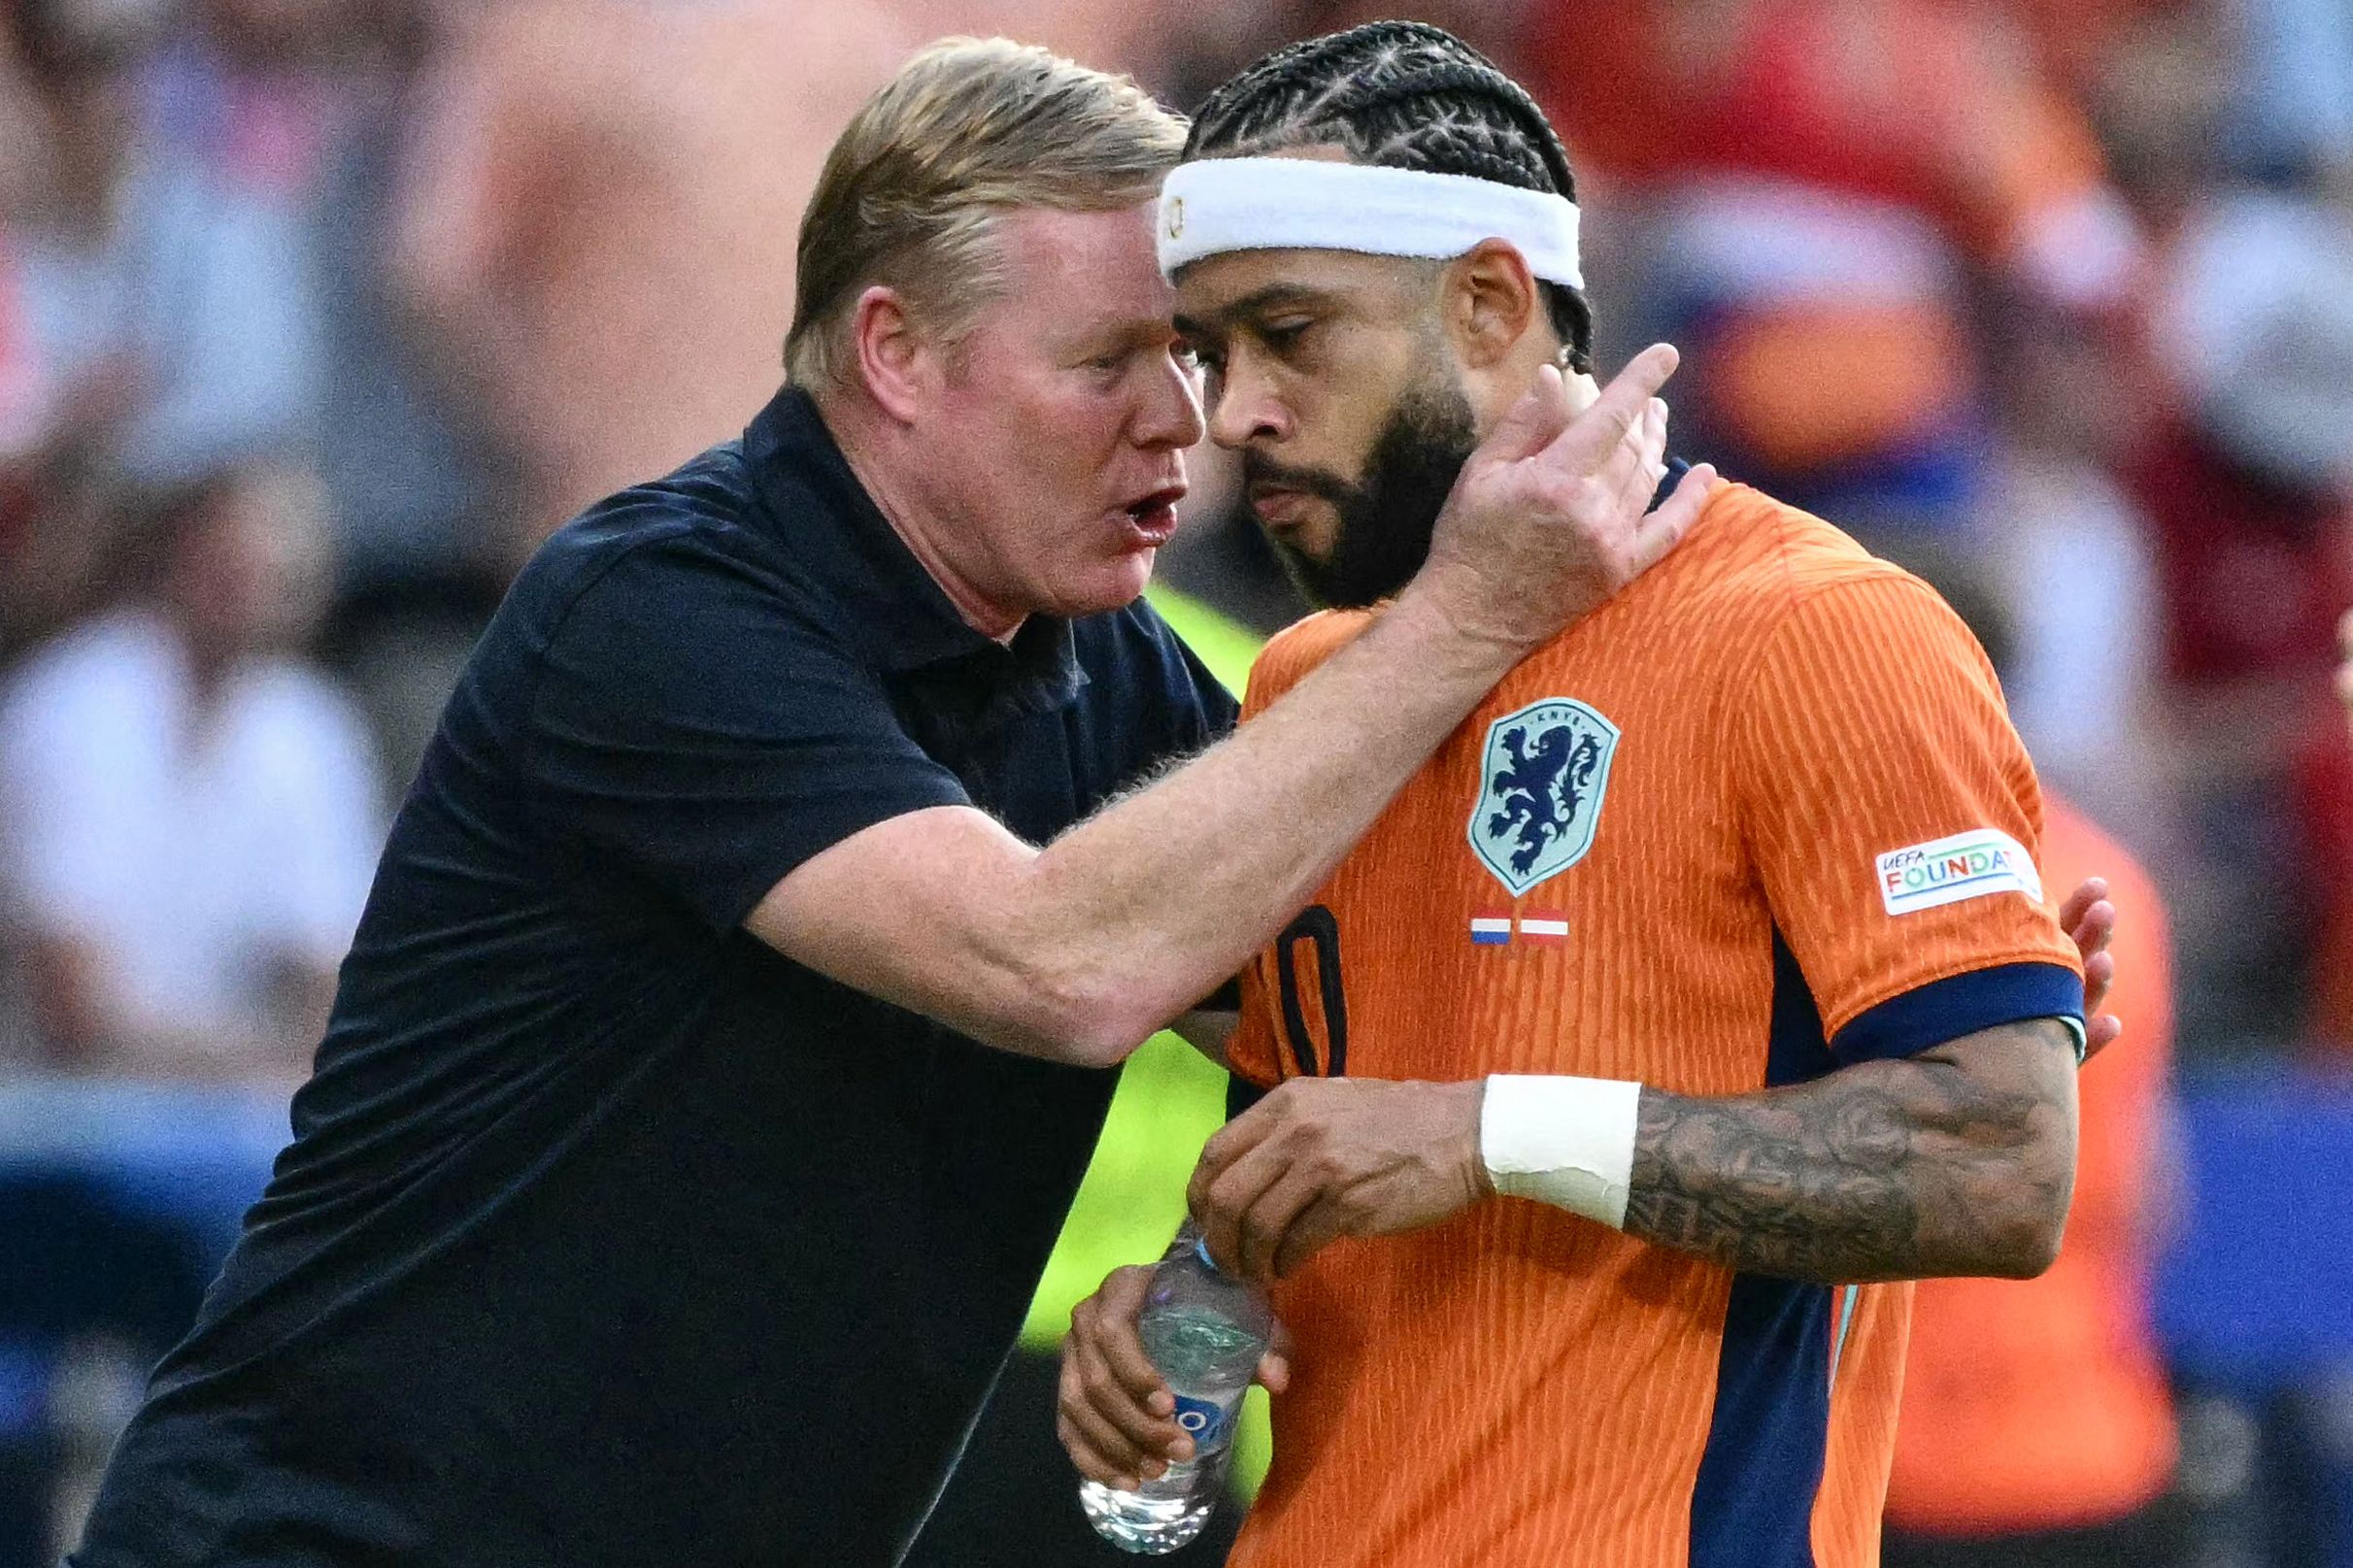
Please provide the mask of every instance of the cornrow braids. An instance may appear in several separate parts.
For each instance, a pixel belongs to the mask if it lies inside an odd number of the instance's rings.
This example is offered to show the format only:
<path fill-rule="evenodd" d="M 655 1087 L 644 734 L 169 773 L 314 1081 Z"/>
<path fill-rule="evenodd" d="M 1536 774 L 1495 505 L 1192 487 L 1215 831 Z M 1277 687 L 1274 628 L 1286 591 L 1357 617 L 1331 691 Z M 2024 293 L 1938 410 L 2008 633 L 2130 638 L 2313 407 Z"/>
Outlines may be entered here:
<path fill-rule="evenodd" d="M 1301 146 L 1337 145 L 1361 163 L 1459 175 L 1575 198 L 1575 183 L 1564 147 L 1532 98 L 1489 59 L 1443 28 L 1413 21 L 1381 21 L 1294 44 L 1266 56 L 1215 90 L 1193 116 L 1183 157 L 1260 155 Z M 1541 281 L 1538 288 L 1574 370 L 1591 373 L 1592 317 L 1583 291 Z"/>

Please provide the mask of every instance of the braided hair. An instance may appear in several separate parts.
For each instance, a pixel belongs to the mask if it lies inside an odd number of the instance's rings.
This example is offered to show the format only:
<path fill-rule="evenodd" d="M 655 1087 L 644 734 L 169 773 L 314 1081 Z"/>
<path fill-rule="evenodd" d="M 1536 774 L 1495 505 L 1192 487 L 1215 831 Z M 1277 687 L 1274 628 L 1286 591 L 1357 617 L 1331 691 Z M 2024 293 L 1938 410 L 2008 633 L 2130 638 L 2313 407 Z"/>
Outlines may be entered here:
<path fill-rule="evenodd" d="M 1563 143 L 1531 97 L 1489 59 L 1441 27 L 1414 21 L 1381 21 L 1295 44 L 1264 57 L 1213 91 L 1194 116 L 1183 158 L 1256 155 L 1302 146 L 1336 144 L 1361 163 L 1460 175 L 1575 199 L 1574 178 Z M 1540 280 L 1538 289 L 1573 370 L 1591 373 L 1592 318 L 1582 291 Z"/>

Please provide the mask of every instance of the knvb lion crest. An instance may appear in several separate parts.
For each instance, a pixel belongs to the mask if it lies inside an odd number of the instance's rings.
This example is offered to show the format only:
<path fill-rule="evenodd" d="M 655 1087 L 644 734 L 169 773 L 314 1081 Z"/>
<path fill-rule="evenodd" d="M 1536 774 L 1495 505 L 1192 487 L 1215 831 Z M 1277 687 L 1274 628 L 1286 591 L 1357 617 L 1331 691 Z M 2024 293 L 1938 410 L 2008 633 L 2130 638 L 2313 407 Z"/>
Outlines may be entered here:
<path fill-rule="evenodd" d="M 1470 845 L 1482 862 L 1515 896 L 1575 864 L 1591 850 L 1620 731 L 1593 708 L 1571 699 L 1550 697 L 1496 720 L 1489 727 L 1482 764 L 1482 789 L 1467 825 Z"/>

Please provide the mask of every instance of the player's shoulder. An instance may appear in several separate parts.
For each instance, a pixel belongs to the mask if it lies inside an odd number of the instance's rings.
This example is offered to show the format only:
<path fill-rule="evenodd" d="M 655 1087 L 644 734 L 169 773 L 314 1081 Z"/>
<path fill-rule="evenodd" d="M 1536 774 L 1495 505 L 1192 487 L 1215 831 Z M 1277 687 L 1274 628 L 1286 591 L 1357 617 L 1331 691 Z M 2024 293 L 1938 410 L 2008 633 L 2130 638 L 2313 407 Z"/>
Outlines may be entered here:
<path fill-rule="evenodd" d="M 1694 539 L 1685 548 L 1699 545 L 1705 584 L 1744 620 L 1776 619 L 1823 593 L 1861 584 L 1919 583 L 1896 564 L 1873 555 L 1851 536 L 1828 520 L 1745 484 L 1727 482 L 1711 501 Z"/>
<path fill-rule="evenodd" d="M 1245 715 L 1258 713 L 1361 633 L 1377 617 L 1379 611 L 1322 611 L 1289 626 L 1269 640 L 1251 667 Z"/>
<path fill-rule="evenodd" d="M 1744 484 L 1727 484 L 1702 519 L 1706 525 L 1684 548 L 1699 547 L 1688 578 L 1689 610 L 1697 623 L 1716 637 L 1743 644 L 1761 657 L 1778 647 L 1829 638 L 1853 639 L 1856 657 L 1867 662 L 1903 655 L 1901 651 L 1927 641 L 1974 651 L 1974 640 L 1931 585 L 1899 565 L 1877 556 L 1832 522 Z"/>

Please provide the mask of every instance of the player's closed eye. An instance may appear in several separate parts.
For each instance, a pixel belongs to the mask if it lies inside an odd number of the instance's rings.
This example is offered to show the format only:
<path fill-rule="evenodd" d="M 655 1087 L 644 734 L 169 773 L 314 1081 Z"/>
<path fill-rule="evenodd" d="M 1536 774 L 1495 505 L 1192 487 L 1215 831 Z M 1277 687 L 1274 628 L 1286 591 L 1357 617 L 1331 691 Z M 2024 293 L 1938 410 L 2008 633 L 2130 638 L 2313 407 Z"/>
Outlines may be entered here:
<path fill-rule="evenodd" d="M 1256 335 L 1270 351 L 1287 356 L 1300 346 L 1306 334 L 1315 323 L 1311 318 L 1274 323 L 1261 323 L 1256 330 Z"/>

